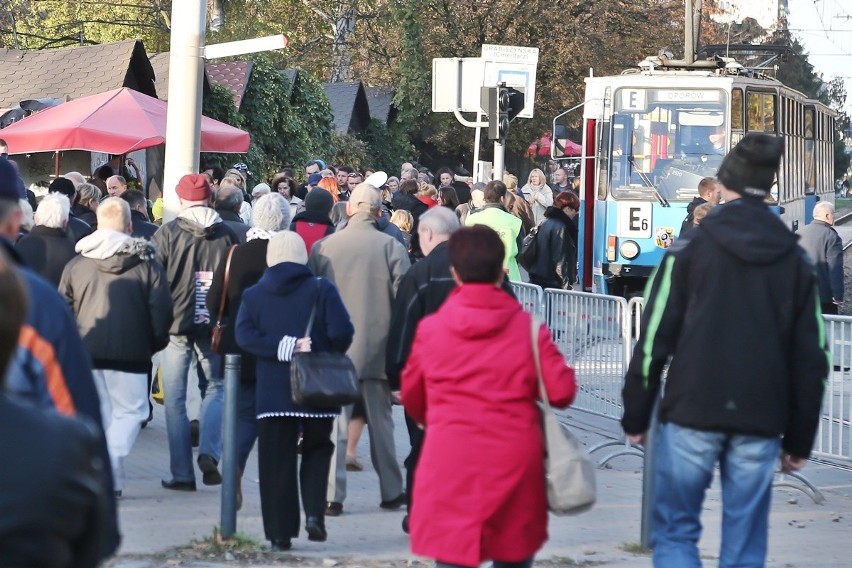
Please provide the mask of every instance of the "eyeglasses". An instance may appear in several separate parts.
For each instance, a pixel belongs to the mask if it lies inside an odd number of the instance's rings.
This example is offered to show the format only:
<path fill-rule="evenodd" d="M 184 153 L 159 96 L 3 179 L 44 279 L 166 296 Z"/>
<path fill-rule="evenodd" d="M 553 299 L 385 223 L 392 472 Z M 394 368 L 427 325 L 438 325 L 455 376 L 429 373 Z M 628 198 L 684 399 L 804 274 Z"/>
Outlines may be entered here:
<path fill-rule="evenodd" d="M 350 178 L 360 178 L 361 176 L 361 174 L 357 173 L 352 173 L 347 176 Z"/>

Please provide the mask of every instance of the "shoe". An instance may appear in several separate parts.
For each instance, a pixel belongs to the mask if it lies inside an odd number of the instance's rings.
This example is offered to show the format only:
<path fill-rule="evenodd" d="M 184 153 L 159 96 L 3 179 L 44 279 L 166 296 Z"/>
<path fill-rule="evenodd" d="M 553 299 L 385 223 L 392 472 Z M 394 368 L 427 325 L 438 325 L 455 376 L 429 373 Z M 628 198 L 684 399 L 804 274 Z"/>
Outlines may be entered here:
<path fill-rule="evenodd" d="M 308 535 L 308 540 L 318 542 L 325 542 L 327 539 L 327 533 L 321 521 L 316 517 L 307 517 L 305 528 Z"/>
<path fill-rule="evenodd" d="M 406 514 L 403 519 L 402 522 L 402 529 L 405 534 L 409 534 L 409 516 L 410 515 Z"/>
<path fill-rule="evenodd" d="M 161 486 L 166 489 L 178 491 L 183 491 L 192 492 L 196 491 L 196 483 L 193 479 L 193 481 L 161 480 Z"/>
<path fill-rule="evenodd" d="M 200 424 L 198 420 L 191 420 L 190 423 L 190 431 L 192 447 L 196 449 L 199 445 L 200 429 Z"/>
<path fill-rule="evenodd" d="M 357 472 L 363 471 L 364 467 L 358 459 L 354 457 L 346 456 L 345 463 L 346 471 Z"/>
<path fill-rule="evenodd" d="M 387 510 L 397 510 L 401 508 L 406 502 L 406 495 L 404 491 L 397 498 L 387 501 L 382 501 L 380 504 L 380 508 Z"/>
<path fill-rule="evenodd" d="M 292 548 L 292 544 L 290 539 L 276 539 L 271 541 L 271 546 L 272 550 L 277 551 L 287 551 Z"/>
<path fill-rule="evenodd" d="M 198 465 L 203 474 L 202 481 L 204 485 L 220 485 L 222 481 L 221 475 L 217 468 L 218 462 L 213 457 L 208 454 L 199 454 L 197 461 Z"/>
<path fill-rule="evenodd" d="M 327 505 L 325 514 L 326 516 L 335 517 L 342 515 L 343 511 L 343 504 L 336 502 L 328 502 Z"/>

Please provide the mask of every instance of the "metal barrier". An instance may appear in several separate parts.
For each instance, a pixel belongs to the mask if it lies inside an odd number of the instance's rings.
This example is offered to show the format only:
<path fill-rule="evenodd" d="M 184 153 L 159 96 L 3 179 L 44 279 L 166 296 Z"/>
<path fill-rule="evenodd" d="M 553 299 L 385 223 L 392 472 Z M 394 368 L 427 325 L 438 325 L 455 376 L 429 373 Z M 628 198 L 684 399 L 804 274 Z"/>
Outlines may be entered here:
<path fill-rule="evenodd" d="M 542 288 L 533 284 L 517 282 L 511 282 L 510 284 L 513 292 L 524 309 L 526 311 L 543 319 L 544 313 L 544 294 Z"/>
<path fill-rule="evenodd" d="M 813 453 L 818 456 L 835 460 L 852 461 L 852 316 L 825 316 L 826 335 L 832 357 L 832 365 L 826 385 L 822 408 L 822 414 Z"/>

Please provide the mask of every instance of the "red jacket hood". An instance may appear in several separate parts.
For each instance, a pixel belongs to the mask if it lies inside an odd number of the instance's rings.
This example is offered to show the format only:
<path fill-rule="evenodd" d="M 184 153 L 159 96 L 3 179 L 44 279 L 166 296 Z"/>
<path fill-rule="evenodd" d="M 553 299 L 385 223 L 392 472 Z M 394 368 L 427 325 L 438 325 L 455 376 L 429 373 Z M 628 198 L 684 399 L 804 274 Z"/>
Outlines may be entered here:
<path fill-rule="evenodd" d="M 465 284 L 456 288 L 450 295 L 440 310 L 449 327 L 465 338 L 484 338 L 494 336 L 506 331 L 510 321 L 522 308 L 518 302 L 503 290 L 492 284 Z"/>

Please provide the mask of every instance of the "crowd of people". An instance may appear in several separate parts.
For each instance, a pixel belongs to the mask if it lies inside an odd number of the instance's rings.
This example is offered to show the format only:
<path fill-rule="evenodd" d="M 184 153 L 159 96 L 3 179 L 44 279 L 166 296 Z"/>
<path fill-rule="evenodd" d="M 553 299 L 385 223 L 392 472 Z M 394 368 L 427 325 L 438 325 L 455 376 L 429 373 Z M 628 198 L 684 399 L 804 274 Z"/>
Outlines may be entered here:
<path fill-rule="evenodd" d="M 28 230 L 23 223 L 27 195 L 14 165 L 0 158 L 0 370 L 0 447 L 11 467 L 0 468 L 0 508 L 14 513 L 0 522 L 0 557 L 20 566 L 96 566 L 116 551 L 120 540 L 115 506 L 125 493 L 125 463 L 142 426 L 149 420 L 153 362 L 159 360 L 171 472 L 160 484 L 165 491 L 195 492 L 198 471 L 205 486 L 222 483 L 223 354 L 242 354 L 238 410 L 238 467 L 241 476 L 256 442 L 264 534 L 274 550 L 289 550 L 303 527 L 311 542 L 329 539 L 325 517 L 344 514 L 347 474 L 362 469 L 351 440 L 368 428 L 371 461 L 378 476 L 378 508 L 407 511 L 402 523 L 414 553 L 433 558 L 441 568 L 465 568 L 491 559 L 498 568 L 527 568 L 547 539 L 547 502 L 538 382 L 555 407 L 568 407 L 577 392 L 576 376 L 544 326 L 533 335 L 534 322 L 513 296 L 510 282 L 524 278 L 516 259 L 525 234 L 533 230 L 540 246 L 528 278 L 543 285 L 569 289 L 576 279 L 576 219 L 580 203 L 565 171 L 532 170 L 523 186 L 513 174 L 481 185 L 439 169 L 436 188 L 430 175 L 404 163 L 399 177 L 311 160 L 301 185 L 287 169 L 248 190 L 251 173 L 243 163 L 227 170 L 215 165 L 181 177 L 175 188 L 179 208 L 175 218 L 151 224 L 145 197 L 99 167 L 107 192 L 73 172 L 54 179 Z M 722 564 L 760 566 L 765 560 L 771 478 L 779 453 L 785 472 L 802 468 L 814 438 L 827 365 L 816 277 L 796 238 L 763 204 L 779 166 L 784 145 L 765 135 L 746 135 L 725 160 L 704 200 L 725 200 L 667 251 L 649 286 L 641 333 L 625 380 L 623 429 L 633 443 L 644 443 L 667 362 L 669 378 L 661 401 L 653 544 L 658 566 L 698 566 L 701 503 L 716 464 L 721 463 L 724 514 Z M 308 352 L 348 354 L 359 379 L 361 403 L 343 407 L 299 404 L 288 380 L 295 355 Z M 395 448 L 393 404 L 403 404 L 410 444 L 403 477 Z M 196 381 L 202 398 L 197 445 L 187 403 Z M 833 248 L 832 235 L 819 225 L 808 239 Z M 220 343 L 210 330 L 226 321 Z"/>

